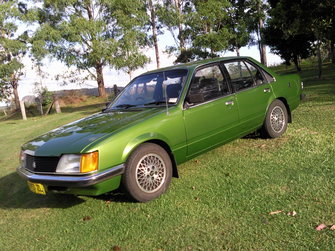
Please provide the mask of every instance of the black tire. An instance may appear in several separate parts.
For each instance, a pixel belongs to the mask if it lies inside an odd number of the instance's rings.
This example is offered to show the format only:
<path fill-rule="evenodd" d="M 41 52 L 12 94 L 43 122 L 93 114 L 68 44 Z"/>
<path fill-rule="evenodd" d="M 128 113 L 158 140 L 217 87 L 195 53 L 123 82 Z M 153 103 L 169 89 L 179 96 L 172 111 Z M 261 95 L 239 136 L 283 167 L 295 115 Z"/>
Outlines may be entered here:
<path fill-rule="evenodd" d="M 158 197 L 166 191 L 171 181 L 172 173 L 172 162 L 167 152 L 163 148 L 156 144 L 150 143 L 145 143 L 141 145 L 131 154 L 126 163 L 125 172 L 122 177 L 122 184 L 127 194 L 136 201 L 140 202 L 144 202 L 152 200 Z"/>
<path fill-rule="evenodd" d="M 288 122 L 288 113 L 286 107 L 282 101 L 278 100 L 274 100 L 269 107 L 266 116 L 261 133 L 262 131 L 262 136 L 266 138 L 275 138 L 279 137 L 286 131 Z"/>

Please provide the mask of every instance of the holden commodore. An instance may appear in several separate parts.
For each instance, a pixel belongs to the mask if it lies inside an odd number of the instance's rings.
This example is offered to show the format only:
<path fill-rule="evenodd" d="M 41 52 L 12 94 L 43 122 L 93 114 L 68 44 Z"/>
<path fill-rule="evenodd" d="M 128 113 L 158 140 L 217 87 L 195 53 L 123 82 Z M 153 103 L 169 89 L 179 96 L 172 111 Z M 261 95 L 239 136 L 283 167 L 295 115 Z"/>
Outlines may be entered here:
<path fill-rule="evenodd" d="M 51 192 L 81 195 L 99 195 L 116 189 L 121 186 L 132 199 L 143 202 L 155 199 L 167 190 L 172 177 L 178 177 L 178 165 L 218 146 L 256 131 L 260 131 L 265 137 L 274 138 L 283 135 L 292 119 L 291 111 L 298 107 L 302 94 L 303 85 L 298 75 L 279 76 L 250 57 L 230 57 L 199 61 L 151 71 L 137 77 L 130 82 L 112 103 L 107 106 L 103 111 L 53 130 L 23 145 L 21 151 L 21 164 L 17 171 L 28 183 L 29 189 L 38 194 L 46 194 Z"/>

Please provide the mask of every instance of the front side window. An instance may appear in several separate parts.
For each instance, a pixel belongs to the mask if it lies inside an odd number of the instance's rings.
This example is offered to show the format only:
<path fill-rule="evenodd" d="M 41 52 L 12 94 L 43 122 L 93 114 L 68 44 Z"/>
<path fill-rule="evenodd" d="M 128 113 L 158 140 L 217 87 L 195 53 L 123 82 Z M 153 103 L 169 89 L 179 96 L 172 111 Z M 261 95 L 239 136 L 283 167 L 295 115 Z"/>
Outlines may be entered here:
<path fill-rule="evenodd" d="M 188 94 L 186 100 L 189 104 L 193 105 L 208 101 L 225 95 L 229 94 L 229 90 L 225 79 L 218 65 L 214 65 L 208 67 L 197 70 L 192 80 Z"/>
<path fill-rule="evenodd" d="M 180 69 L 174 70 L 153 73 L 139 76 L 132 81 L 115 101 L 108 109 L 113 109 L 135 107 L 145 107 L 157 105 L 163 105 L 166 103 L 172 104 L 172 105 L 177 103 L 183 87 L 186 80 L 188 71 L 185 69 Z"/>
<path fill-rule="evenodd" d="M 251 75 L 249 70 L 246 65 L 243 61 L 236 61 L 234 62 L 230 62 L 224 63 L 225 68 L 226 68 L 231 80 L 231 83 L 235 92 L 254 86 L 254 81 L 252 75 Z"/>

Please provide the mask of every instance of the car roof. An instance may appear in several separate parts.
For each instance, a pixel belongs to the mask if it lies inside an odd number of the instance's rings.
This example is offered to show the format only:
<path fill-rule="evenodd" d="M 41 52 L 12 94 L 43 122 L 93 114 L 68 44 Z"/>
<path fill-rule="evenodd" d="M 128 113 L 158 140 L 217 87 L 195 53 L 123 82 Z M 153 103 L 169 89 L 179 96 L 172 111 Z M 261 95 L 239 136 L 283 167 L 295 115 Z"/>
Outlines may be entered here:
<path fill-rule="evenodd" d="M 252 61 L 254 60 L 250 57 L 242 56 L 234 56 L 230 57 L 220 57 L 202 60 L 190 62 L 189 63 L 177 64 L 172 66 L 161 68 L 143 73 L 145 74 L 159 72 L 168 70 L 183 69 L 193 69 L 199 66 L 204 65 L 209 63 L 213 63 L 223 61 L 227 61 L 235 59 L 251 59 Z"/>

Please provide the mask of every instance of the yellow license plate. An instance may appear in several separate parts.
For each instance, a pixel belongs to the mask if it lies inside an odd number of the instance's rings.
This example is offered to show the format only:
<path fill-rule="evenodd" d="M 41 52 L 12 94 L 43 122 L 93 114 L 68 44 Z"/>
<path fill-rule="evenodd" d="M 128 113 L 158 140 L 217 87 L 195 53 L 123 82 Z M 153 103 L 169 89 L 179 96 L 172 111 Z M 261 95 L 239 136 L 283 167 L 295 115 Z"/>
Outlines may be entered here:
<path fill-rule="evenodd" d="M 28 182 L 28 186 L 31 191 L 37 194 L 46 195 L 46 190 L 44 186 L 45 185 L 43 185 L 39 183 L 35 183 L 28 181 L 27 184 Z"/>

